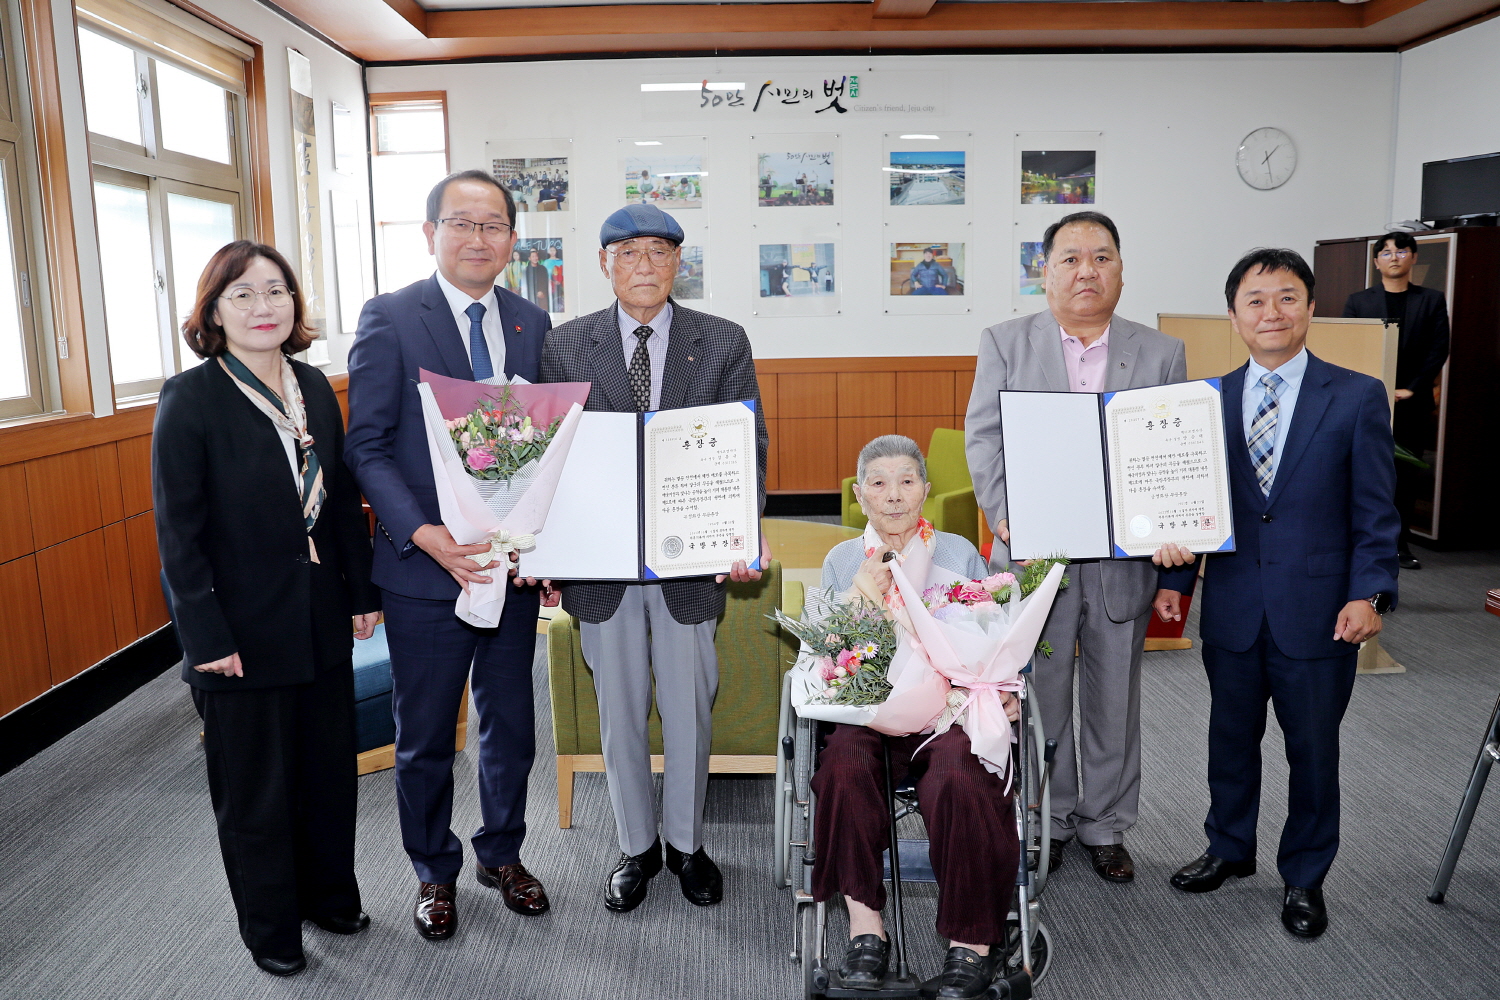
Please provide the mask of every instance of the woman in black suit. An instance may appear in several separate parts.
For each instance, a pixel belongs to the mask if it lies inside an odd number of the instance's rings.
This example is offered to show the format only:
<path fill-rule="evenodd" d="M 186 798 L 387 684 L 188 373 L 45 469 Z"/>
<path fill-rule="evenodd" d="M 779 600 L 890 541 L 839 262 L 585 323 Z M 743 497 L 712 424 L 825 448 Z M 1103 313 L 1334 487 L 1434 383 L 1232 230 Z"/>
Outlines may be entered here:
<path fill-rule="evenodd" d="M 182 675 L 203 718 L 206 762 L 219 839 L 242 938 L 260 969 L 287 976 L 305 969 L 300 923 L 306 918 L 328 931 L 349 935 L 368 927 L 353 869 L 356 771 L 351 633 L 368 638 L 378 621 L 379 593 L 370 583 L 371 545 L 356 486 L 343 461 L 343 423 L 336 397 L 321 371 L 288 357 L 311 343 L 294 272 L 273 247 L 241 241 L 222 247 L 205 268 L 183 337 L 204 362 L 167 380 L 160 393 L 153 439 L 153 491 L 159 549 L 183 656 Z"/>

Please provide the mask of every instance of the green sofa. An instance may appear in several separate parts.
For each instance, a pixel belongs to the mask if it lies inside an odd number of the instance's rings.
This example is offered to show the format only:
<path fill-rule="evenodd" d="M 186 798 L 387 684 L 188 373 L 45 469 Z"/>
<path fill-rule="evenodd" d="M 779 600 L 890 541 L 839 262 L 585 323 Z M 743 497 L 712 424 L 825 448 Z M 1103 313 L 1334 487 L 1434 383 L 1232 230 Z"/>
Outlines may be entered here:
<path fill-rule="evenodd" d="M 775 773 L 781 680 L 797 653 L 799 643 L 768 617 L 778 606 L 794 619 L 802 614 L 803 584 L 784 580 L 781 564 L 773 560 L 759 581 L 728 584 L 726 610 L 719 622 L 715 643 L 719 659 L 720 682 L 714 708 L 710 771 L 724 773 Z M 570 828 L 575 772 L 604 772 L 597 703 L 592 674 L 583 657 L 579 622 L 560 610 L 548 628 L 549 683 L 557 764 L 559 827 Z M 659 717 L 653 704 L 649 721 L 653 769 L 661 771 L 662 740 Z"/>
<path fill-rule="evenodd" d="M 955 429 L 935 428 L 926 452 L 928 476 L 932 488 L 922 514 L 939 530 L 963 536 L 976 545 L 980 545 L 978 510 L 964 449 L 964 432 Z M 855 476 L 843 479 L 842 522 L 844 526 L 863 529 L 867 521 L 854 495 Z"/>

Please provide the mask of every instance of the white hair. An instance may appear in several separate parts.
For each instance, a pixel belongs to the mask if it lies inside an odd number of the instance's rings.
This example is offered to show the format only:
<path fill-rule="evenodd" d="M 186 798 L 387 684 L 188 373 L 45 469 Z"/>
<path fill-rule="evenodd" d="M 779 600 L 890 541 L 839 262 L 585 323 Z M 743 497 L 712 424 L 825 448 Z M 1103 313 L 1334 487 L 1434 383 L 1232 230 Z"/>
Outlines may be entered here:
<path fill-rule="evenodd" d="M 860 485 L 864 484 L 868 464 L 879 459 L 906 457 L 915 462 L 919 476 L 923 483 L 927 483 L 927 472 L 925 459 L 919 446 L 915 441 L 905 436 L 892 434 L 877 437 L 864 446 L 860 451 L 857 462 L 857 481 Z"/>

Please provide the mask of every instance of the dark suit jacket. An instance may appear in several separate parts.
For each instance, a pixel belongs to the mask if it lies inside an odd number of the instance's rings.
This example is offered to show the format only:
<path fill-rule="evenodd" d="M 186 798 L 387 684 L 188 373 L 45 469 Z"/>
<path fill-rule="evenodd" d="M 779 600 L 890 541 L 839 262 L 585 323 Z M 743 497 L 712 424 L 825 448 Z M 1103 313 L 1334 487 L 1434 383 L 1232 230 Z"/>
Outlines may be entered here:
<path fill-rule="evenodd" d="M 342 460 L 343 422 L 337 399 L 321 371 L 293 360 L 327 494 L 312 535 L 321 563 L 312 565 L 300 500 L 281 437 L 274 424 L 245 397 L 214 358 L 165 381 L 159 398 L 152 442 L 155 519 L 161 561 L 170 592 L 172 616 L 184 651 L 182 678 L 203 690 L 238 690 L 313 682 L 315 659 L 334 663 L 349 659 L 353 645 L 350 615 L 380 610 L 379 594 L 370 583 L 371 545 L 357 487 Z M 192 670 L 192 666 L 224 658 L 238 651 L 245 675 L 240 679 Z"/>
<path fill-rule="evenodd" d="M 461 332 L 435 276 L 369 300 L 364 307 L 349 355 L 349 426 L 344 456 L 379 520 L 374 555 L 374 581 L 379 587 L 408 597 L 436 600 L 455 600 L 461 590 L 450 574 L 409 540 L 421 524 L 442 524 L 417 387 L 420 368 L 457 379 L 474 379 L 465 346 L 466 332 Z M 547 313 L 514 293 L 495 288 L 505 335 L 504 374 L 537 382 L 543 340 L 551 324 Z"/>
<path fill-rule="evenodd" d="M 1450 340 L 1450 325 L 1445 297 L 1441 292 L 1411 283 L 1407 299 L 1406 316 L 1399 333 L 1396 386 L 1419 394 L 1424 390 L 1430 390 L 1448 357 Z M 1385 290 L 1381 284 L 1349 295 L 1343 310 L 1343 317 L 1386 318 Z"/>
<path fill-rule="evenodd" d="M 1204 643 L 1237 653 L 1250 649 L 1266 619 L 1278 649 L 1294 659 L 1327 658 L 1350 652 L 1356 647 L 1331 639 L 1339 610 L 1347 603 L 1383 592 L 1396 596 L 1399 520 L 1394 503 L 1395 478 L 1390 417 L 1384 386 L 1373 378 L 1334 366 L 1310 355 L 1270 495 L 1262 496 L 1251 464 L 1243 427 L 1242 397 L 1247 365 L 1224 377 L 1222 400 L 1230 473 L 1237 551 L 1210 556 L 1205 570 L 1200 632 Z M 1197 566 L 1161 573 L 1161 587 L 1186 593 L 1192 590 Z"/>
<path fill-rule="evenodd" d="M 660 409 L 666 409 L 756 399 L 756 415 L 760 508 L 764 509 L 768 439 L 748 336 L 739 324 L 674 304 L 661 390 Z M 585 410 L 613 412 L 636 412 L 618 321 L 616 302 L 605 309 L 573 320 L 557 328 L 547 337 L 541 363 L 543 382 L 592 382 Z M 719 616 L 725 607 L 724 586 L 708 578 L 662 581 L 662 594 L 675 620 L 684 624 L 696 624 Z M 625 583 L 572 583 L 563 588 L 563 607 L 584 622 L 601 623 L 612 617 L 624 595 Z"/>

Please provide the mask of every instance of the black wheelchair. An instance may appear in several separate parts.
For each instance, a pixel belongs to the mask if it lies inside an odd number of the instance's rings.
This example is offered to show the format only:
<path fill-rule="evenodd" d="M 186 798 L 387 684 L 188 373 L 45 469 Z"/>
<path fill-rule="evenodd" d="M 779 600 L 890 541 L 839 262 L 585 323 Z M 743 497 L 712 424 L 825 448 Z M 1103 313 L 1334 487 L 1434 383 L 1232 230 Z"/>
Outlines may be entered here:
<path fill-rule="evenodd" d="M 892 941 L 891 970 L 879 990 L 840 988 L 835 971 L 842 950 L 829 955 L 826 941 L 829 904 L 814 902 L 812 895 L 813 833 L 817 807 L 811 783 L 823 737 L 832 725 L 798 717 L 791 701 L 792 674 L 783 679 L 775 800 L 776 853 L 772 875 L 778 887 L 792 890 L 795 915 L 795 944 L 789 958 L 801 966 L 804 996 L 809 999 L 922 997 L 922 979 L 913 973 L 907 955 L 903 913 L 902 882 L 933 882 L 925 839 L 900 839 L 898 821 L 920 813 L 914 786 L 895 787 L 886 753 L 887 802 L 892 818 L 885 870 L 891 888 L 887 910 Z M 1050 794 L 1047 780 L 1057 741 L 1046 739 L 1031 689 L 1029 664 L 1019 702 L 1018 740 L 1013 749 L 1015 818 L 1021 848 L 1004 958 L 986 1000 L 1028 999 L 1048 971 L 1053 952 L 1052 938 L 1040 916 L 1040 897 L 1046 884 L 1050 837 Z"/>

